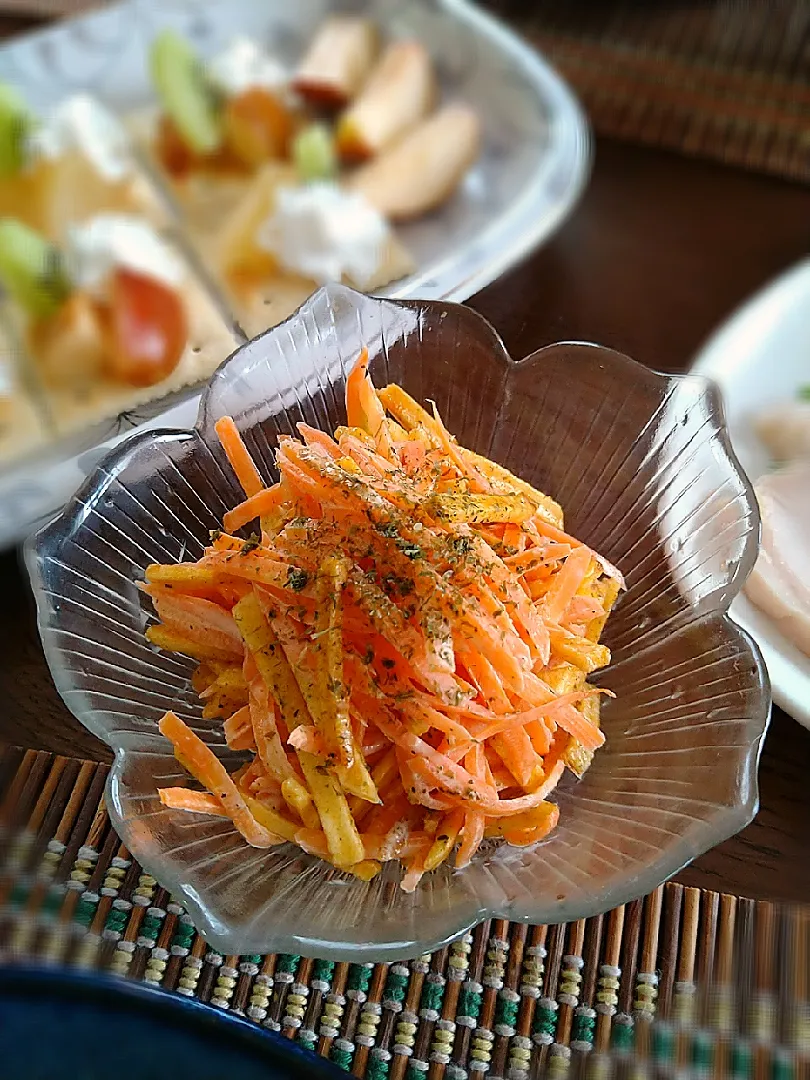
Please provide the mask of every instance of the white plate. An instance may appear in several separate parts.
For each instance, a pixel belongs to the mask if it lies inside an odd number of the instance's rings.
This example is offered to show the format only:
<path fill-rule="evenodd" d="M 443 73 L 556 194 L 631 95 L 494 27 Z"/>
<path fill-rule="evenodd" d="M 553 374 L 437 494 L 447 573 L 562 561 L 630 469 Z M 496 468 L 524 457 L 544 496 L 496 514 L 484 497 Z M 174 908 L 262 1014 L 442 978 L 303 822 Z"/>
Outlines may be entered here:
<path fill-rule="evenodd" d="M 417 272 L 382 293 L 393 297 L 464 300 L 506 271 L 552 233 L 573 208 L 587 181 L 590 162 L 590 129 L 572 93 L 540 56 L 500 23 L 464 0 L 224 0 L 128 0 L 122 3 L 17 40 L 0 49 L 0 79 L 13 82 L 36 108 L 44 111 L 72 91 L 87 88 L 122 113 L 151 101 L 146 59 L 149 44 L 160 27 L 173 26 L 190 39 L 203 57 L 213 55 L 238 32 L 268 43 L 281 60 L 292 67 L 325 14 L 337 10 L 367 11 L 389 36 L 415 36 L 427 44 L 435 59 L 444 98 L 468 101 L 483 120 L 483 150 L 460 192 L 440 211 L 402 231 L 420 266 Z M 0 548 L 22 538 L 36 520 L 54 513 L 92 468 L 99 455 L 82 453 L 103 443 L 108 447 L 167 409 L 159 402 L 106 423 L 77 441 L 56 445 L 37 460 L 0 473 Z"/>
<path fill-rule="evenodd" d="M 791 269 L 751 299 L 716 332 L 699 353 L 692 370 L 716 381 L 724 395 L 727 420 L 732 443 L 743 467 L 753 481 L 768 469 L 769 456 L 751 428 L 752 417 L 768 406 L 793 397 L 800 386 L 810 384 L 810 258 Z M 754 636 L 761 649 L 769 671 L 774 701 L 810 729 L 810 659 L 787 640 L 769 617 L 752 605 L 743 594 L 731 605 L 731 616 Z"/>

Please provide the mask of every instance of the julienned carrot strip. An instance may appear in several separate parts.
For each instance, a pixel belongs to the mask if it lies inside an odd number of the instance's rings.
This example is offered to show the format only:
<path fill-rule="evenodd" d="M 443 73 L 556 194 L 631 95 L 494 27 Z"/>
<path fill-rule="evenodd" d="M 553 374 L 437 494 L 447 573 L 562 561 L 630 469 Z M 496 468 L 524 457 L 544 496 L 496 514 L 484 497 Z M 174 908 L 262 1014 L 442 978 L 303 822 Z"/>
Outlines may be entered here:
<path fill-rule="evenodd" d="M 218 798 L 207 792 L 200 792 L 182 787 L 158 788 L 158 794 L 162 804 L 171 809 L 182 810 L 188 812 L 206 814 L 214 816 L 228 818 L 229 815 Z"/>
<path fill-rule="evenodd" d="M 501 467 L 459 446 L 441 421 L 394 385 L 375 392 L 365 351 L 346 382 L 349 425 L 330 435 L 299 423 L 299 440 L 282 436 L 277 450 L 280 484 L 266 488 L 233 422 L 224 418 L 216 429 L 247 498 L 224 516 L 224 527 L 197 564 L 148 567 L 146 588 L 163 623 L 147 631 L 151 642 L 202 660 L 191 681 L 204 702 L 204 716 L 223 718 L 227 745 L 256 755 L 230 778 L 211 752 L 171 713 L 160 727 L 175 743 L 177 756 L 210 793 L 165 788 L 160 794 L 166 806 L 230 816 L 251 844 L 290 842 L 367 881 L 391 858 L 404 863 L 403 889 L 411 890 L 456 849 L 456 866 L 468 865 L 486 834 L 519 845 L 537 842 L 556 825 L 559 810 L 547 801 L 567 764 L 580 776 L 603 741 L 596 692 L 585 683 L 586 674 L 610 659 L 598 637 L 622 581 L 618 570 L 562 530 L 562 513 L 555 502 Z M 261 517 L 261 538 L 244 541 L 229 533 Z"/>
<path fill-rule="evenodd" d="M 245 493 L 249 497 L 258 494 L 265 486 L 234 422 L 231 417 L 226 416 L 219 419 L 215 425 L 215 429 L 227 457 Z"/>
<path fill-rule="evenodd" d="M 159 724 L 159 729 L 193 770 L 195 776 L 219 801 L 223 809 L 246 840 L 255 847 L 270 847 L 280 842 L 278 837 L 266 829 L 255 819 L 226 769 L 201 739 L 173 712 L 167 712 Z"/>
<path fill-rule="evenodd" d="M 557 624 L 561 622 L 564 615 L 586 575 L 591 563 L 591 554 L 589 549 L 580 547 L 573 550 L 565 560 L 561 569 L 554 579 L 544 598 L 542 606 L 543 613 L 549 622 Z"/>
<path fill-rule="evenodd" d="M 279 483 L 256 493 L 225 514 L 223 518 L 223 526 L 228 533 L 236 531 L 257 518 L 269 514 L 275 510 L 284 502 L 286 498 L 284 488 Z"/>

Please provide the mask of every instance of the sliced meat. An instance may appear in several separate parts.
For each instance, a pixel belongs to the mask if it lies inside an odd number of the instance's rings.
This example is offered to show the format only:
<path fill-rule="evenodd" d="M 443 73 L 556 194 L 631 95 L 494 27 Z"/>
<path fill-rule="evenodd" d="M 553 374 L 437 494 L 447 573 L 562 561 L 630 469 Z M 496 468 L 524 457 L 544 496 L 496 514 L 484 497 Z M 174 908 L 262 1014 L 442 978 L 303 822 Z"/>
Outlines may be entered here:
<path fill-rule="evenodd" d="M 779 462 L 788 463 L 800 458 L 810 458 L 810 401 L 787 401 L 765 411 L 758 416 L 754 425 L 755 431 L 774 459 Z"/>
<path fill-rule="evenodd" d="M 773 618 L 784 635 L 810 657 L 810 457 L 762 478 L 755 486 L 762 519 L 762 539 L 759 557 L 745 587 L 745 592 L 754 604 Z"/>

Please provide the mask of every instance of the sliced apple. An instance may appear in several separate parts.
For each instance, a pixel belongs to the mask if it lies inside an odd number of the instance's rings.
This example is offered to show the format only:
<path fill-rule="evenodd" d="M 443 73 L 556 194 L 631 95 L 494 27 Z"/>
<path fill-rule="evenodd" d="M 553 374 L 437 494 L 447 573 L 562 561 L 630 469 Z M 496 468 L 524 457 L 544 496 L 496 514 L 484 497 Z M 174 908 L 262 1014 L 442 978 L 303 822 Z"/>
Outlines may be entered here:
<path fill-rule="evenodd" d="M 342 158 L 352 160 L 363 160 L 373 156 L 395 141 L 424 117 L 432 106 L 436 92 L 434 71 L 428 52 L 420 42 L 405 40 L 390 44 L 373 70 L 360 95 L 340 118 L 337 129 L 337 145 Z"/>
<path fill-rule="evenodd" d="M 480 122 L 475 112 L 467 106 L 457 104 L 446 106 L 429 118 L 423 121 L 390 148 L 356 171 L 349 181 L 349 188 L 360 193 L 389 220 L 405 220 L 417 217 L 438 207 L 455 192 L 480 150 Z"/>
<path fill-rule="evenodd" d="M 303 97 L 311 102 L 338 107 L 344 105 L 356 96 L 371 71 L 379 46 L 378 33 L 372 21 L 363 17 L 335 15 L 325 20 L 312 42 L 299 67 L 293 82 L 294 89 Z"/>

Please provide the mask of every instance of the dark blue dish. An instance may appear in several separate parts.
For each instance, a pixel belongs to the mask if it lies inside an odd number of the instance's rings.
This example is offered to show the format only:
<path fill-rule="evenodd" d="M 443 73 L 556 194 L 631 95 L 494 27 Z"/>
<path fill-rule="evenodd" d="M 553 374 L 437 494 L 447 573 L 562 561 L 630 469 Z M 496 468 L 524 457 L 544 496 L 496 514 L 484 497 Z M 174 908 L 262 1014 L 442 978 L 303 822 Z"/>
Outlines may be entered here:
<path fill-rule="evenodd" d="M 219 1012 L 210 1006 L 160 990 L 93 973 L 30 967 L 5 967 L 0 985 L 0 1076 L 15 1080 L 274 1080 L 335 1080 L 346 1075 L 335 1066 L 285 1039 L 240 1018 Z"/>

